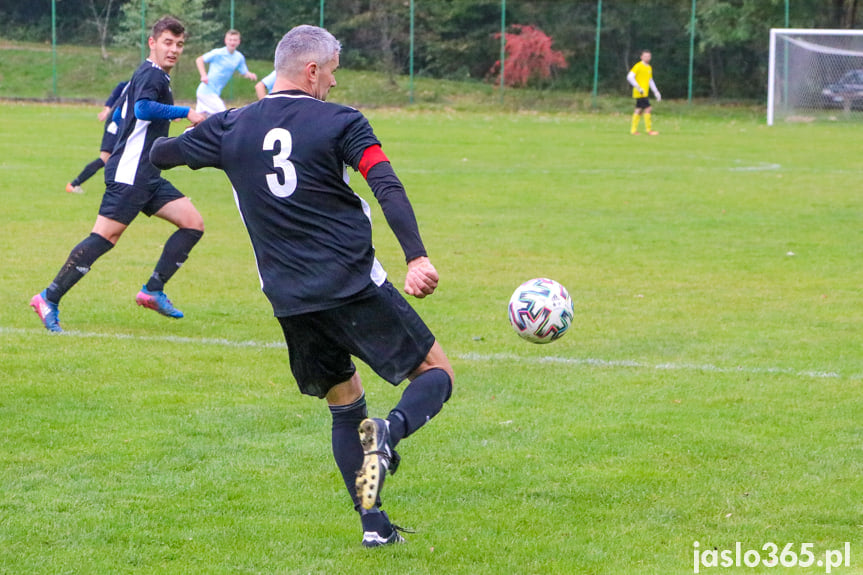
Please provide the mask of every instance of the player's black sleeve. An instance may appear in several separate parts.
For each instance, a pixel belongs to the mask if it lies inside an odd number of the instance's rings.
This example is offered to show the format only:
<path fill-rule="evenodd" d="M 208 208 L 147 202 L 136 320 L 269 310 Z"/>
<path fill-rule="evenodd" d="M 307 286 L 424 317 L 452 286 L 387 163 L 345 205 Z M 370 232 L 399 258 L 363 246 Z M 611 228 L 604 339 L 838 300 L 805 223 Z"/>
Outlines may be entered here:
<path fill-rule="evenodd" d="M 170 163 L 175 162 L 172 166 L 185 165 L 195 170 L 205 167 L 221 168 L 221 150 L 224 133 L 234 117 L 228 115 L 237 110 L 230 110 L 209 117 L 205 121 L 175 138 L 176 142 L 171 144 L 169 149 L 163 151 L 167 156 L 156 158 Z M 151 161 L 158 167 L 159 165 L 152 158 L 151 152 Z"/>
<path fill-rule="evenodd" d="M 372 191 L 380 204 L 388 224 L 393 231 L 403 250 L 407 262 L 427 254 L 421 239 L 415 215 L 404 188 L 389 162 L 380 162 L 372 167 L 367 174 L 366 179 Z"/>
<path fill-rule="evenodd" d="M 161 170 L 165 170 L 185 164 L 181 146 L 177 138 L 159 137 L 154 142 L 151 148 L 149 156 L 151 163 Z"/>
<path fill-rule="evenodd" d="M 345 129 L 340 142 L 341 148 L 340 153 L 346 164 L 357 170 L 364 151 L 368 148 L 375 145 L 381 145 L 367 120 L 359 111 L 345 107 Z"/>

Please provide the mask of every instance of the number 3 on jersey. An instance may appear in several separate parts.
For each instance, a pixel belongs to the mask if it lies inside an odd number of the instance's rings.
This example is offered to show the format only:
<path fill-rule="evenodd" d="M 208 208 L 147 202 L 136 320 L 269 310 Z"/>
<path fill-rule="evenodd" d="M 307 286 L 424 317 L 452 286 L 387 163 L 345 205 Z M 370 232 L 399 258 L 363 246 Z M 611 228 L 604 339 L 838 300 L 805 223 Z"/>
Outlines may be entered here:
<path fill-rule="evenodd" d="M 263 144 L 263 151 L 274 151 L 276 141 L 280 144 L 280 152 L 273 156 L 273 165 L 277 172 L 267 174 L 266 179 L 269 189 L 275 196 L 283 198 L 289 197 L 296 189 L 297 181 L 296 168 L 289 159 L 292 149 L 292 136 L 288 130 L 281 128 L 274 128 L 266 134 Z M 279 171 L 281 171 L 283 183 L 280 183 Z"/>

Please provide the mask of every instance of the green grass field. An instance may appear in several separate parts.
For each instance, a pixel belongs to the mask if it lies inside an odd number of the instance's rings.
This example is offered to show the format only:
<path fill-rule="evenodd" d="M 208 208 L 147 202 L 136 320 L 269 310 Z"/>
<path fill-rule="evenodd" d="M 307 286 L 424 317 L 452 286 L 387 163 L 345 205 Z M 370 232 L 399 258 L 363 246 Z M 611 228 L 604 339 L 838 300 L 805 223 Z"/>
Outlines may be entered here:
<path fill-rule="evenodd" d="M 443 277 L 437 294 L 415 304 L 453 361 L 457 376 L 455 395 L 438 418 L 401 445 L 402 466 L 383 493 L 393 521 L 416 530 L 406 545 L 370 551 L 360 547 L 360 531 L 329 450 L 330 413 L 323 403 L 297 393 L 278 326 L 260 290 L 251 251 L 225 177 L 216 171 L 173 170 L 167 176 L 196 203 L 206 220 L 207 234 L 166 290 L 187 318 L 175 322 L 134 306 L 134 295 L 150 273 L 171 226 L 142 216 L 60 305 L 65 335 L 49 336 L 27 304 L 53 278 L 72 246 L 88 234 L 101 198 L 101 173 L 79 197 L 62 188 L 97 152 L 101 128 L 94 107 L 5 104 L 0 110 L 0 245 L 0 572 L 12 574 L 358 573 L 477 574 L 692 574 L 696 542 L 701 550 L 751 549 L 812 543 L 813 566 L 701 567 L 701 573 L 826 573 L 825 552 L 851 546 L 850 566 L 833 567 L 832 573 L 863 573 L 863 397 L 861 224 L 859 126 L 828 123 L 768 127 L 749 112 L 712 109 L 684 113 L 684 106 L 656 107 L 657 138 L 630 138 L 628 114 L 518 113 L 371 109 L 368 115 L 411 196 L 430 255 Z M 575 326 L 565 338 L 546 347 L 520 341 L 506 322 L 506 303 L 516 284 L 535 276 L 553 277 L 568 287 L 575 300 Z M 405 269 L 396 241 L 375 210 L 377 255 L 399 286 Z M 362 367 L 372 415 L 385 416 L 400 394 Z M 362 178 L 354 174 L 355 190 L 372 200 Z"/>

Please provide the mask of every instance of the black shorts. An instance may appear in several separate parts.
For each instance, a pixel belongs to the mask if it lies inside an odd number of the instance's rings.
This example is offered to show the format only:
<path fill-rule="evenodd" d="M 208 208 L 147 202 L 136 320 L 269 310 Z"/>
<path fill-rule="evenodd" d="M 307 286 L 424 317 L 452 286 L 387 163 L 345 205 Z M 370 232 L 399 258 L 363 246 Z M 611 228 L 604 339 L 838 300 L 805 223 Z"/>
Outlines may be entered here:
<path fill-rule="evenodd" d="M 635 104 L 636 109 L 645 109 L 651 107 L 650 101 L 648 97 L 644 97 L 640 98 L 637 98 Z"/>
<path fill-rule="evenodd" d="M 163 206 L 172 201 L 186 197 L 166 179 L 161 178 L 157 182 L 146 187 L 140 187 L 113 182 L 108 183 L 99 210 L 99 215 L 106 217 L 124 224 L 129 225 L 139 213 L 143 213 L 149 217 L 159 211 Z"/>
<path fill-rule="evenodd" d="M 351 356 L 358 358 L 368 365 L 381 377 L 393 385 L 399 385 L 423 362 L 435 341 L 434 336 L 416 312 L 389 282 L 385 281 L 371 296 L 330 309 L 293 316 L 279 317 L 289 352 L 291 371 L 302 393 L 323 398 L 334 385 L 350 380 L 356 370 Z"/>
<path fill-rule="evenodd" d="M 105 152 L 112 152 L 117 139 L 119 129 L 117 124 L 111 120 L 106 122 L 100 147 L 100 151 Z"/>

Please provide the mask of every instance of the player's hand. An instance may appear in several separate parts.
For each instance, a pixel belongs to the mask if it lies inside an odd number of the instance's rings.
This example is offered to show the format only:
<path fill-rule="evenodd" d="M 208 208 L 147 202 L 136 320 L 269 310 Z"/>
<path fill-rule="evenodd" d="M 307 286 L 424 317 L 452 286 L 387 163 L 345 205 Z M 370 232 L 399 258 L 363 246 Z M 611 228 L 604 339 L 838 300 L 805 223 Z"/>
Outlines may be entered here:
<path fill-rule="evenodd" d="M 646 92 L 642 89 L 639 88 L 639 94 L 643 97 L 647 96 L 646 95 Z"/>
<path fill-rule="evenodd" d="M 430 261 L 428 257 L 423 256 L 415 259 L 408 262 L 408 270 L 405 279 L 405 285 L 404 290 L 407 294 L 418 298 L 422 298 L 433 293 L 438 284 L 439 276 L 437 271 Z"/>
<path fill-rule="evenodd" d="M 249 72 L 247 76 L 248 79 L 252 81 L 257 81 L 257 76 L 255 73 L 251 72 Z"/>
<path fill-rule="evenodd" d="M 656 95 L 656 99 L 658 102 L 662 100 L 661 94 L 658 92 L 656 92 L 655 95 Z"/>
<path fill-rule="evenodd" d="M 104 122 L 106 120 L 111 109 L 110 107 L 103 107 L 103 109 L 98 113 L 97 117 L 100 122 Z"/>
<path fill-rule="evenodd" d="M 188 119 L 193 127 L 204 121 L 208 116 L 207 114 L 197 112 L 196 110 L 190 109 L 187 119 Z"/>
<path fill-rule="evenodd" d="M 207 74 L 203 74 L 202 76 L 201 74 L 201 82 L 207 84 L 208 84 L 208 76 Z"/>

